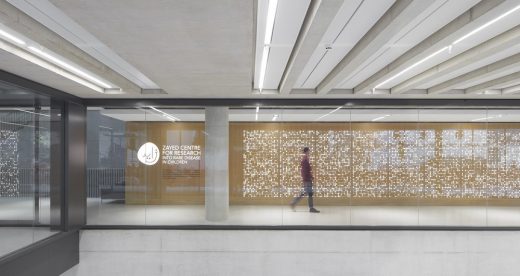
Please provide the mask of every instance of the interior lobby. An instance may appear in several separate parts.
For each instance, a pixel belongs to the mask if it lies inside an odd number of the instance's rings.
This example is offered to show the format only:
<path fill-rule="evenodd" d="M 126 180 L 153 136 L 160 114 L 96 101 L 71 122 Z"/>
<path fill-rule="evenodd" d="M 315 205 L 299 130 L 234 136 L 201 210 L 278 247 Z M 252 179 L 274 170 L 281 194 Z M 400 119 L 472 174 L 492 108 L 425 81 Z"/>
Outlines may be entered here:
<path fill-rule="evenodd" d="M 219 1 L 59 0 L 0 0 L 0 275 L 400 275 L 518 275 L 520 251 L 515 245 L 520 233 L 520 0 L 235 0 Z"/>

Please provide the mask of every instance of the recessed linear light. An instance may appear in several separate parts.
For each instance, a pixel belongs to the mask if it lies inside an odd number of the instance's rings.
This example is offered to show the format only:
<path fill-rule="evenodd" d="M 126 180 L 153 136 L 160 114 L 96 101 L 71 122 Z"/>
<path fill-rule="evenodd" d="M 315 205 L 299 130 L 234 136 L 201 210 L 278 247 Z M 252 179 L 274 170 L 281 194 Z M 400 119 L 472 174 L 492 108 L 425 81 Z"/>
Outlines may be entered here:
<path fill-rule="evenodd" d="M 92 76 L 73 66 L 37 48 L 33 46 L 29 46 L 28 49 L 41 56 L 56 64 L 61 66 L 89 80 L 98 84 L 105 88 L 112 88 L 112 86 Z"/>
<path fill-rule="evenodd" d="M 180 119 L 163 111 L 156 108 L 152 106 L 149 106 L 149 108 L 159 113 L 163 116 L 175 122 L 176 121 L 180 121 Z"/>
<path fill-rule="evenodd" d="M 4 30 L 0 29 L 0 49 L 4 50 L 41 67 L 78 83 L 100 93 L 105 93 L 105 89 L 112 89 L 115 88 L 89 75 L 89 77 L 84 76 L 85 73 L 78 69 L 54 57 L 47 54 L 32 45 L 28 47 L 26 42 Z M 103 83 L 105 87 L 102 87 L 93 83 L 94 79 L 95 79 L 97 83 Z M 18 47 L 12 44 L 14 42 L 24 47 Z M 82 74 L 77 72 L 78 71 L 82 72 Z"/>
<path fill-rule="evenodd" d="M 20 39 L 15 36 L 11 35 L 11 34 L 0 29 L 0 35 L 20 45 L 25 46 L 26 44 L 26 42 Z"/>
<path fill-rule="evenodd" d="M 486 23 L 465 35 L 456 40 L 449 45 L 444 47 L 430 55 L 426 57 L 406 68 L 395 75 L 384 81 L 375 86 L 374 89 L 378 88 L 387 83 L 391 81 L 412 69 L 424 62 L 447 50 L 451 54 L 452 49 L 454 45 L 459 43 L 464 40 L 473 35 L 502 19 L 516 11 L 520 9 L 520 5 L 519 5 L 499 16 L 492 20 Z"/>
<path fill-rule="evenodd" d="M 1 121 L 0 120 L 0 124 L 4 124 L 13 125 L 32 128 L 47 129 L 44 127 L 36 127 L 32 125 L 21 124 L 9 122 Z"/>
<path fill-rule="evenodd" d="M 38 113 L 26 110 L 20 109 L 15 109 L 15 110 L 28 113 L 36 115 L 50 117 L 50 115 L 42 113 Z"/>
<path fill-rule="evenodd" d="M 269 0 L 267 16 L 265 33 L 263 51 L 262 49 L 262 54 L 260 71 L 259 80 L 259 87 L 260 93 L 263 89 L 264 82 L 265 80 L 265 76 L 268 58 L 270 50 L 270 46 L 272 38 L 273 31 L 276 12 L 278 0 Z"/>
<path fill-rule="evenodd" d="M 317 121 L 337 111 L 341 109 L 343 106 L 341 106 L 337 108 L 332 111 L 331 111 L 328 113 L 321 116 L 314 120 L 315 121 Z"/>
<path fill-rule="evenodd" d="M 388 115 L 386 115 L 372 119 L 371 121 L 378 121 L 386 118 L 390 116 L 391 115 L 386 114 Z"/>
<path fill-rule="evenodd" d="M 475 119 L 470 120 L 473 122 L 478 121 L 482 121 L 492 119 L 500 118 L 503 116 L 500 114 L 496 116 L 486 117 Z"/>
<path fill-rule="evenodd" d="M 449 49 L 449 46 L 447 46 L 433 53 L 417 62 L 406 68 L 390 78 L 380 83 L 374 87 L 374 89 L 378 88 L 391 81 L 402 75 L 407 72 L 421 64 L 430 59 L 441 53 L 447 49 Z"/>
<path fill-rule="evenodd" d="M 53 64 L 48 61 L 41 58 L 36 55 L 29 52 L 21 49 L 18 47 L 12 46 L 12 44 L 5 42 L 0 39 L 0 49 L 4 50 L 23 59 L 57 74 L 78 83 L 95 91 L 100 93 L 104 93 L 104 89 L 101 87 L 85 80 L 56 65 Z"/>
<path fill-rule="evenodd" d="M 482 30 L 495 23 L 509 15 L 514 12 L 520 9 L 520 5 L 517 6 L 501 15 L 490 21 L 472 31 L 453 42 L 452 45 L 458 44 L 459 43 L 469 37 Z"/>

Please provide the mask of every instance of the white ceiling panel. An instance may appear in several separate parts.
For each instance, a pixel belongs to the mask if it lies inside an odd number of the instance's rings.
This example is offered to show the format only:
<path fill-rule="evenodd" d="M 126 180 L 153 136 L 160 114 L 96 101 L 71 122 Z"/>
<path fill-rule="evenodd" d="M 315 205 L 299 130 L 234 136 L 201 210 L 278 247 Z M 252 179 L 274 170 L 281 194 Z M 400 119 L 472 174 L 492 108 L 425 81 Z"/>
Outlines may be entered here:
<path fill-rule="evenodd" d="M 417 18 L 411 23 L 413 26 L 409 31 L 405 33 L 382 53 L 364 67 L 341 84 L 339 88 L 353 88 L 388 64 L 393 61 L 435 32 L 464 12 L 475 4 L 480 0 L 469 0 L 465 1 L 453 0 L 438 2 L 437 6 L 432 7 L 430 13 L 421 18 Z"/>
<path fill-rule="evenodd" d="M 470 64 L 469 65 L 449 73 L 441 75 L 437 78 L 426 83 L 422 85 L 417 89 L 426 89 L 438 84 L 457 77 L 461 75 L 475 70 L 490 64 L 497 61 L 504 59 L 515 54 L 520 53 L 520 45 L 510 48 L 506 50 L 487 57 L 482 58 L 477 62 Z M 470 86 L 490 80 L 489 78 L 482 78 L 478 80 L 466 83 L 461 83 L 454 89 L 464 89 Z M 506 75 L 513 72 L 509 70 L 504 70 L 497 73 L 497 76 L 501 76 Z M 433 60 L 430 64 L 434 64 Z"/>
<path fill-rule="evenodd" d="M 520 24 L 520 10 L 517 11 L 504 18 L 498 22 L 486 28 L 452 47 L 451 53 L 447 50 L 413 68 L 413 69 L 386 83 L 380 88 L 384 89 L 388 89 L 397 85 L 427 70 L 432 67 L 452 58 L 506 31 Z M 463 29 L 457 32 L 461 34 L 457 39 L 467 34 L 499 16 L 514 7 L 515 1 L 509 1 L 499 7 Z M 422 58 L 432 54 L 441 48 L 422 53 Z M 418 89 L 427 86 L 427 85 L 415 87 Z M 461 3 L 465 3 L 465 1 L 457 1 Z M 516 5 L 520 4 L 517 0 Z M 445 46 L 449 46 L 448 42 Z"/>
<path fill-rule="evenodd" d="M 272 47 L 269 52 L 269 57 L 266 69 L 264 85 L 264 89 L 277 89 L 279 85 L 282 75 L 284 71 L 292 49 L 289 47 Z"/>
<path fill-rule="evenodd" d="M 520 95 L 502 95 L 498 93 L 486 95 L 464 94 L 425 94 L 428 88 L 520 52 L 520 45 L 490 54 L 476 53 L 469 58 L 452 60 L 460 54 L 520 24 L 520 9 L 452 47 L 451 51 L 445 50 L 384 85 L 376 93 L 352 94 L 352 90 L 390 64 L 391 73 L 375 76 L 361 89 L 380 83 L 490 21 L 520 5 L 520 0 L 487 1 L 471 0 L 414 0 L 415 9 L 407 9 L 417 11 L 410 16 L 397 18 L 395 14 L 385 13 L 397 0 L 325 0 L 313 2 L 313 11 L 320 16 L 302 31 L 302 25 L 308 12 L 311 0 L 279 0 L 263 88 L 269 90 L 262 94 L 255 90 L 259 81 L 261 55 L 263 51 L 268 0 L 229 0 L 225 1 L 193 0 L 159 1 L 125 0 L 95 0 L 81 1 L 59 0 L 4 0 L 5 5 L 11 3 L 20 10 L 19 15 L 25 18 L 26 14 L 36 20 L 20 20 L 20 28 L 45 27 L 78 47 L 71 47 L 71 55 L 81 55 L 98 60 L 98 66 L 116 71 L 130 81 L 144 88 L 161 88 L 170 94 L 156 95 L 107 95 L 95 93 L 4 52 L 0 52 L 0 68 L 84 98 L 344 98 L 514 98 L 519 99 Z M 392 29 L 391 33 L 361 49 L 353 50 L 360 41 L 370 41 L 370 29 L 383 18 L 404 27 Z M 348 53 L 360 53 L 329 86 L 336 93 L 324 94 L 329 87 L 316 93 L 315 89 Z M 508 66 L 478 79 L 458 83 L 452 88 L 460 90 L 519 71 L 520 66 Z M 291 67 L 292 79 L 282 95 L 277 92 L 300 31 L 302 35 L 300 51 L 295 54 L 297 65 Z M 464 27 L 443 30 L 441 43 L 430 36 L 473 6 L 470 22 L 466 24 L 467 16 L 458 22 Z M 289 120 L 312 120 L 331 110 L 314 111 L 307 114 L 280 113 L 281 118 Z M 437 46 L 417 54 L 401 56 L 425 39 Z M 430 77 L 414 79 L 411 85 L 399 85 L 433 67 Z M 264 110 L 260 116 L 261 120 L 270 121 L 275 111 Z M 391 94 L 389 89 L 397 87 L 414 92 L 405 94 Z M 342 111 L 325 117 L 343 121 Z M 0 22 L 17 18 L 0 13 Z M 434 67 L 448 60 L 457 61 L 448 64 L 452 67 Z M 410 114 L 394 114 L 392 118 L 399 120 Z M 334 6 L 318 5 L 327 1 L 336 1 Z M 307 93 L 293 93 L 292 89 L 299 89 Z M 368 120 L 375 114 L 368 114 L 362 120 Z M 391 63 L 400 57 L 400 64 Z M 501 84 L 490 89 L 502 89 Z M 420 9 L 416 6 L 429 7 Z"/>
<path fill-rule="evenodd" d="M 318 47 L 305 67 L 296 83 L 296 87 L 301 88 L 315 88 L 321 81 L 343 58 L 388 9 L 395 1 L 393 0 L 366 0 L 360 1 L 356 0 L 354 1 L 345 1 L 345 2 L 329 27 Z M 328 45 L 332 49 L 324 50 Z"/>
<path fill-rule="evenodd" d="M 383 52 L 380 56 L 376 56 L 372 61 L 353 74 L 340 85 L 340 88 L 352 88 L 357 85 L 406 52 L 438 30 L 480 1 L 476 0 L 467 1 L 451 0 L 443 0 L 437 1 L 436 5 L 431 7 L 429 11 L 423 13 L 410 22 L 408 26 L 409 29 L 405 32 L 391 45 L 387 45 L 387 51 Z M 424 68 L 429 68 L 428 66 L 435 64 L 435 61 L 430 64 L 424 64 Z M 380 88 L 387 88 L 386 85 Z"/>
<path fill-rule="evenodd" d="M 278 3 L 271 42 L 271 47 L 265 75 L 264 85 L 264 89 L 278 89 L 279 83 L 299 33 L 309 5 L 310 0 L 280 0 Z M 255 71 L 255 88 L 258 89 L 261 66 L 261 61 L 264 44 L 265 28 L 266 23 L 268 0 L 258 0 L 259 10 L 257 21 L 257 35 L 256 48 Z"/>

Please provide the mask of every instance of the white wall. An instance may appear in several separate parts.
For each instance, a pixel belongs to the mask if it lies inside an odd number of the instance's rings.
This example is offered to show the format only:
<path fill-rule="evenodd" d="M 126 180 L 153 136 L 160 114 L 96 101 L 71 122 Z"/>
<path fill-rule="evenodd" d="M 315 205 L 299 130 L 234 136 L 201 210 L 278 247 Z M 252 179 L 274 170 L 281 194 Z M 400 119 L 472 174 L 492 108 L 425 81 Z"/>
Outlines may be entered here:
<path fill-rule="evenodd" d="M 81 232 L 80 247 L 80 264 L 68 271 L 64 275 L 210 275 L 381 275 L 389 276 L 396 275 L 402 276 L 413 275 L 472 275 L 520 275 L 520 232 L 506 231 L 486 232 L 478 231 L 276 231 L 138 230 L 86 230 Z"/>

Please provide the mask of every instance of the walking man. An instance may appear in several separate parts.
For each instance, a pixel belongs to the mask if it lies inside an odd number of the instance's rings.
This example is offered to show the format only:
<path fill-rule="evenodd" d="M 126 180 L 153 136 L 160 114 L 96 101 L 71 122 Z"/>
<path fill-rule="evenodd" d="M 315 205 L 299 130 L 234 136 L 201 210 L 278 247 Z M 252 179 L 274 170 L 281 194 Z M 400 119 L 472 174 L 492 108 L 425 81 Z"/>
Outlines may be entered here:
<path fill-rule="evenodd" d="M 303 154 L 301 162 L 301 173 L 303 184 L 304 191 L 298 196 L 294 198 L 290 204 L 291 209 L 295 212 L 295 207 L 297 203 L 301 200 L 303 196 L 308 195 L 308 200 L 309 212 L 314 213 L 319 213 L 320 211 L 314 208 L 313 201 L 313 182 L 312 184 L 313 178 L 311 166 L 309 161 L 309 157 L 310 151 L 308 147 L 303 148 Z"/>

